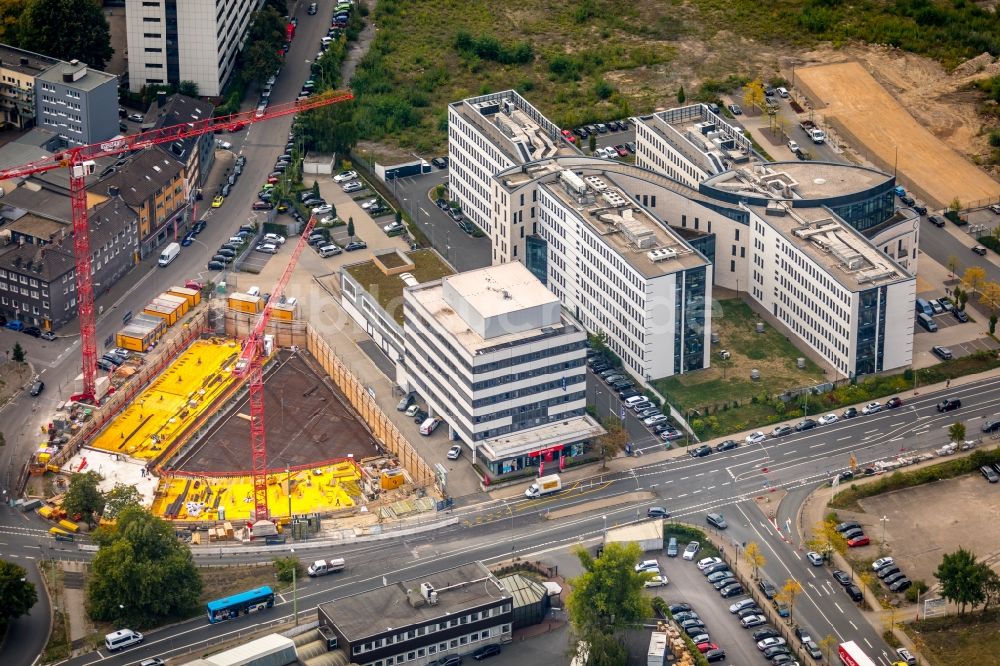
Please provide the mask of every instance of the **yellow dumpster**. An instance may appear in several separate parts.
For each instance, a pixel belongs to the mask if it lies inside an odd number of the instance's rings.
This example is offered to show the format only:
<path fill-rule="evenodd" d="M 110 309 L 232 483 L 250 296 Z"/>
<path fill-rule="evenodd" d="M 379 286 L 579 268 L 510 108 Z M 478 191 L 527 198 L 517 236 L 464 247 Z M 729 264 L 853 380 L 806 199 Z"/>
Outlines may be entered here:
<path fill-rule="evenodd" d="M 70 532 L 75 533 L 79 531 L 79 525 L 69 520 L 64 519 L 59 521 L 58 525 L 62 528 Z"/>
<path fill-rule="evenodd" d="M 47 506 L 43 506 L 38 509 L 38 514 L 45 519 L 52 519 L 56 515 L 56 511 L 53 507 Z"/>

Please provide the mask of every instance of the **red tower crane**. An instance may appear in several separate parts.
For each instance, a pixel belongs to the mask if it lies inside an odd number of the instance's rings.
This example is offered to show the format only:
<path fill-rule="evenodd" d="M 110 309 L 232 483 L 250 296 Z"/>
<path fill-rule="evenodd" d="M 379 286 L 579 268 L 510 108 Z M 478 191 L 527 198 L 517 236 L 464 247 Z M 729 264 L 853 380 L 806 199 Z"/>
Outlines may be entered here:
<path fill-rule="evenodd" d="M 94 295 L 91 271 L 91 257 L 87 211 L 85 178 L 96 170 L 95 160 L 157 145 L 225 130 L 234 131 L 248 124 L 269 120 L 307 110 L 354 99 L 349 91 L 335 91 L 317 95 L 300 101 L 278 105 L 262 113 L 250 111 L 170 126 L 122 137 L 99 143 L 73 147 L 27 164 L 0 170 L 0 180 L 20 178 L 61 168 L 68 168 L 78 309 L 81 337 L 83 388 L 81 393 L 74 395 L 71 399 L 94 402 L 96 394 L 97 358 L 96 321 L 94 311 Z"/>
<path fill-rule="evenodd" d="M 274 287 L 266 304 L 254 327 L 246 339 L 234 373 L 239 378 L 249 377 L 249 396 L 251 416 L 250 427 L 250 434 L 252 457 L 252 473 L 254 489 L 254 508 L 255 520 L 264 520 L 269 518 L 266 479 L 267 463 L 263 382 L 263 336 L 271 315 L 274 305 L 280 301 L 300 255 L 308 243 L 307 239 L 316 222 L 315 214 L 309 219 L 280 278 Z"/>

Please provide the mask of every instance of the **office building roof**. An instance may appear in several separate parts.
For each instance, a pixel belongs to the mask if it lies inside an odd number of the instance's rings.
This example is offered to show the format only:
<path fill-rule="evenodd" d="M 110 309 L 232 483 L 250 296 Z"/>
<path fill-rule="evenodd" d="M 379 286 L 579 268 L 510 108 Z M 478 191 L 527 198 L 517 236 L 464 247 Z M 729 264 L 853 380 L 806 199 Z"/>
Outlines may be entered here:
<path fill-rule="evenodd" d="M 744 200 L 761 203 L 766 200 L 817 201 L 829 200 L 862 193 L 887 184 L 892 180 L 892 176 L 877 170 L 855 165 L 808 161 L 759 163 L 732 170 L 705 181 L 700 185 L 705 193 L 717 192 L 731 200 Z"/>
<path fill-rule="evenodd" d="M 90 91 L 110 81 L 117 81 L 117 77 L 102 71 L 88 67 L 85 63 L 74 60 L 69 62 L 58 61 L 55 65 L 36 77 L 38 80 L 65 85 L 84 91 Z"/>
<path fill-rule="evenodd" d="M 753 155 L 753 147 L 740 128 L 731 124 L 721 116 L 710 111 L 707 105 L 698 103 L 636 118 L 634 122 L 643 124 L 709 175 L 722 173 L 737 164 L 749 161 Z"/>
<path fill-rule="evenodd" d="M 346 271 L 352 278 L 360 284 L 400 326 L 403 322 L 403 290 L 407 285 L 398 273 L 389 274 L 373 259 L 344 266 L 342 270 Z M 410 273 L 418 283 L 433 282 L 449 275 L 454 275 L 454 271 L 434 249 L 422 249 L 401 254 L 410 264 L 399 266 Z M 389 262 L 388 258 L 382 262 Z"/>
<path fill-rule="evenodd" d="M 560 128 L 546 119 L 543 115 L 515 91 L 509 90 L 470 98 L 452 103 L 451 108 L 489 137 L 490 142 L 504 153 L 516 165 L 559 155 L 580 155 L 579 150 L 562 138 Z"/>
<path fill-rule="evenodd" d="M 401 628 L 429 623 L 504 599 L 509 599 L 509 594 L 492 573 L 480 562 L 472 562 L 434 573 L 348 596 L 321 605 L 322 611 L 336 626 L 348 641 L 355 641 Z M 421 583 L 429 583 L 437 594 L 436 605 L 429 605 L 421 595 Z"/>
<path fill-rule="evenodd" d="M 653 217 L 644 209 L 634 202 L 624 189 L 615 185 L 613 173 L 580 168 L 575 171 L 560 169 L 557 176 L 544 181 L 543 187 L 570 209 L 593 231 L 598 238 L 646 278 L 654 278 L 701 266 L 707 265 L 707 260 L 669 227 Z"/>
<path fill-rule="evenodd" d="M 459 295 L 463 298 L 484 318 L 500 316 L 522 310 L 548 304 L 559 304 L 559 299 L 550 291 L 520 262 L 510 262 L 468 271 L 447 277 L 443 280 Z"/>
<path fill-rule="evenodd" d="M 554 422 L 483 440 L 480 445 L 490 459 L 496 460 L 543 450 L 555 445 L 568 442 L 577 442 L 598 437 L 607 431 L 589 415 L 583 415 Z"/>
<path fill-rule="evenodd" d="M 861 234 L 825 208 L 818 207 L 802 208 L 792 208 L 787 203 L 775 201 L 765 206 L 748 206 L 752 211 L 769 226 L 780 234 L 787 243 L 799 250 L 817 264 L 849 291 L 855 292 L 870 289 L 878 285 L 914 279 L 907 271 L 875 247 Z"/>

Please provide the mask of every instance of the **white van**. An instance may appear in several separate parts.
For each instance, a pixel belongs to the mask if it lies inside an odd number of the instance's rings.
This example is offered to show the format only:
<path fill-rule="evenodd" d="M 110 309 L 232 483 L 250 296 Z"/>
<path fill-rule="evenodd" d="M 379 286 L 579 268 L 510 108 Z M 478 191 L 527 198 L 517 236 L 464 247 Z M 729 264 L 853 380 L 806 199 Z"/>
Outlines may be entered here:
<path fill-rule="evenodd" d="M 136 645 L 142 642 L 144 637 L 141 633 L 128 629 L 122 629 L 106 635 L 105 640 L 106 647 L 110 651 L 114 651 Z"/>
<path fill-rule="evenodd" d="M 420 434 L 427 436 L 431 435 L 440 423 L 439 419 L 433 417 L 429 417 L 422 423 L 419 429 Z"/>
<path fill-rule="evenodd" d="M 324 258 L 340 254 L 342 251 L 340 247 L 335 245 L 327 245 L 319 249 L 319 255 Z"/>
<path fill-rule="evenodd" d="M 251 286 L 247 291 L 247 295 L 252 296 L 258 296 L 260 295 L 260 291 L 259 287 L 255 286 Z"/>
<path fill-rule="evenodd" d="M 784 98 L 788 98 L 789 96 L 789 92 L 786 88 L 782 87 L 777 87 L 776 91 L 780 97 Z"/>
<path fill-rule="evenodd" d="M 623 402 L 626 406 L 631 407 L 636 404 L 643 402 L 647 400 L 646 396 L 642 395 L 637 395 L 639 396 L 634 396 L 627 399 Z"/>
<path fill-rule="evenodd" d="M 168 265 L 176 258 L 180 251 L 181 246 L 177 243 L 173 242 L 166 247 L 161 254 L 158 261 L 159 266 L 164 267 Z"/>

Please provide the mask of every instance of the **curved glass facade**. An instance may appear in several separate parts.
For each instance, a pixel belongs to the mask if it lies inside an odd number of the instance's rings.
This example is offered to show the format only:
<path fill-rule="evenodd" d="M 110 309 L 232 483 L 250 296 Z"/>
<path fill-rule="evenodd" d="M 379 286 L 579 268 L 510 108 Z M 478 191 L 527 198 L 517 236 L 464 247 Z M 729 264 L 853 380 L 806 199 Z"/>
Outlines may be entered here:
<path fill-rule="evenodd" d="M 888 185 L 884 191 L 875 194 L 859 201 L 837 205 L 830 205 L 830 209 L 851 226 L 862 232 L 883 223 L 894 215 L 894 192 Z"/>

